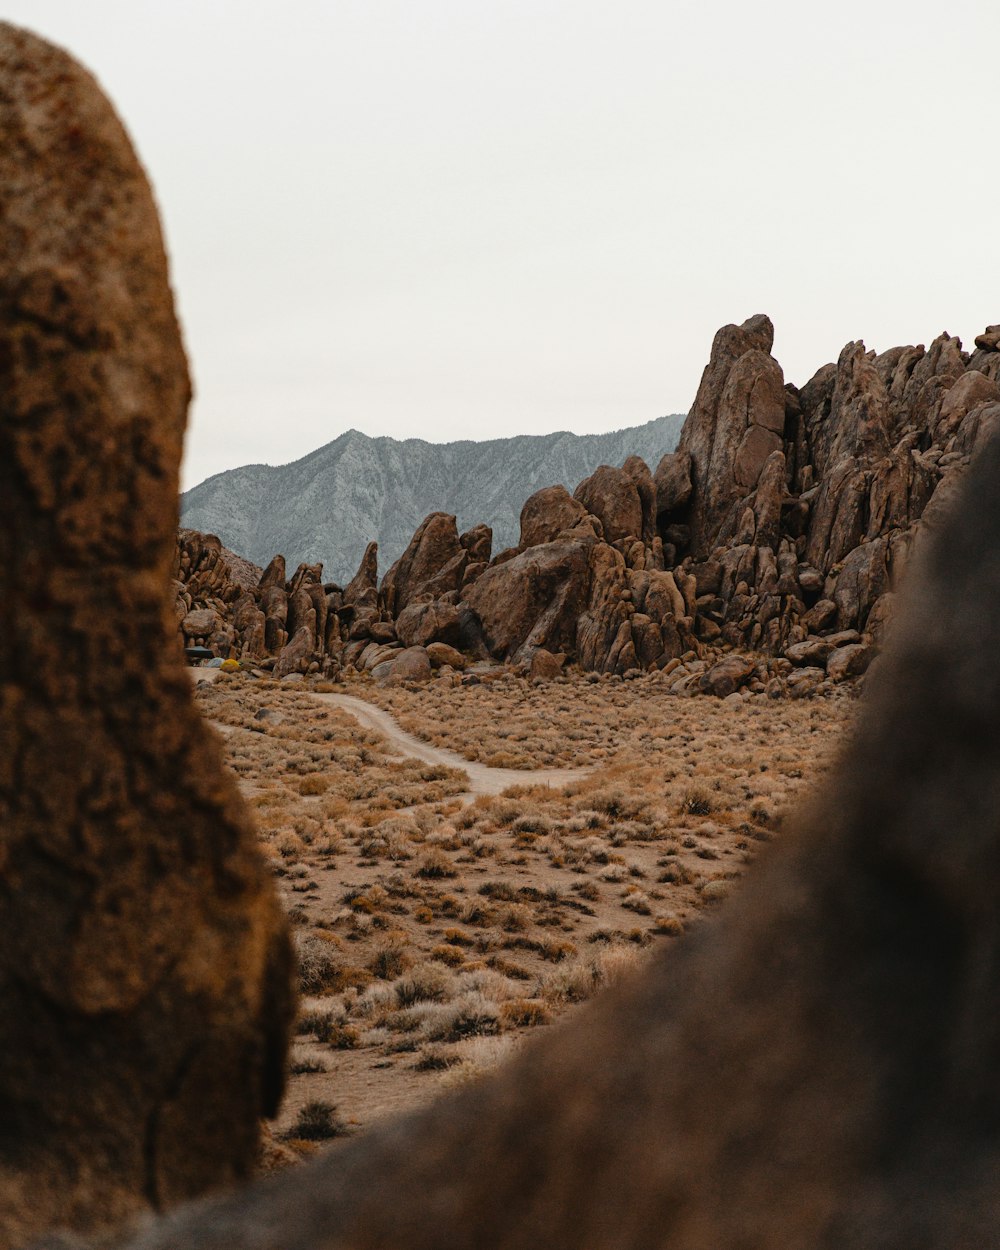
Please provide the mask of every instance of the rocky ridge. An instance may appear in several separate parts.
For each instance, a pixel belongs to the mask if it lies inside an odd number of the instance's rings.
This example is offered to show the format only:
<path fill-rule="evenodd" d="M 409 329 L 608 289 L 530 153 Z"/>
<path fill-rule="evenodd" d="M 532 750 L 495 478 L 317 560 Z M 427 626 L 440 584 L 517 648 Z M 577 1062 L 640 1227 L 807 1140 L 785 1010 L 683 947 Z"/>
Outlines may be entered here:
<path fill-rule="evenodd" d="M 538 489 L 521 508 L 519 542 L 493 555 L 491 529 L 482 524 L 460 534 L 455 514 L 431 512 L 378 586 L 376 544 L 370 544 L 349 586 L 323 581 L 321 565 L 302 564 L 287 581 L 282 557 L 274 558 L 255 588 L 240 583 L 217 538 L 182 533 L 179 550 L 178 614 L 185 637 L 273 667 L 276 674 L 364 670 L 381 680 L 422 680 L 436 667 L 462 668 L 469 659 L 507 661 L 537 676 L 555 676 L 567 661 L 593 672 L 629 677 L 658 670 L 677 692 L 801 694 L 863 674 L 876 654 L 919 529 L 933 525 L 952 496 L 973 454 L 1000 423 L 1000 326 L 988 327 L 968 354 L 959 339 L 944 333 L 930 344 L 875 353 L 854 341 L 800 389 L 786 382 L 772 354 L 773 324 L 760 315 L 720 329 L 676 450 L 663 454 L 654 472 L 636 455 L 619 467 L 600 466 L 571 493 L 559 484 Z M 211 583 L 217 593 L 209 604 L 202 591 Z"/>
<path fill-rule="evenodd" d="M 181 499 L 183 526 L 218 534 L 225 544 L 264 566 L 276 551 L 282 551 L 291 565 L 323 562 L 328 578 L 342 583 L 351 577 L 369 541 L 377 541 L 386 566 L 401 556 L 420 521 L 434 509 L 456 514 L 461 529 L 482 521 L 492 528 L 499 546 L 517 542 L 519 510 L 525 499 L 540 487 L 556 481 L 571 488 L 602 463 L 620 464 L 631 453 L 653 459 L 676 446 L 684 417 L 672 414 L 635 427 L 602 434 L 579 435 L 568 432 L 435 444 L 419 439 L 372 438 L 353 429 L 294 463 L 282 466 L 246 465 L 214 476 L 186 492 Z"/>

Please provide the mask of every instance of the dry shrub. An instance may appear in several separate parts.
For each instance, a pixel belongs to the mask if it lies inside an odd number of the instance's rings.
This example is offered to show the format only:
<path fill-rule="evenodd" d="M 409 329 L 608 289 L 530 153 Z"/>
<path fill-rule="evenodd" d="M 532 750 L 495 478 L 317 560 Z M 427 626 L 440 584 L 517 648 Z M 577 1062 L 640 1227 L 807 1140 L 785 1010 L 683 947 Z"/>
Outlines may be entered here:
<path fill-rule="evenodd" d="M 300 990 L 306 994 L 317 994 L 331 989 L 338 977 L 339 966 L 330 943 L 321 939 L 314 934 L 299 931 L 294 934 L 294 940 L 297 959 Z"/>
<path fill-rule="evenodd" d="M 462 951 L 453 945 L 442 944 L 433 947 L 430 953 L 430 958 L 449 967 L 459 967 L 465 963 L 466 957 Z"/>
<path fill-rule="evenodd" d="M 472 991 L 449 1003 L 427 1005 L 422 1013 L 421 1030 L 429 1040 L 454 1042 L 469 1037 L 499 1033 L 499 1011 L 480 992 Z"/>
<path fill-rule="evenodd" d="M 411 966 L 412 958 L 402 945 L 395 943 L 391 943 L 379 948 L 369 966 L 373 975 L 382 980 L 391 981 L 397 978 Z"/>
<path fill-rule="evenodd" d="M 543 1003 L 536 999 L 513 999 L 501 1004 L 499 1010 L 499 1016 L 502 1026 L 506 1028 L 520 1028 L 531 1027 L 550 1023 L 551 1015 Z"/>
<path fill-rule="evenodd" d="M 680 807 L 681 811 L 689 815 L 702 816 L 709 816 L 715 808 L 713 797 L 702 787 L 695 786 L 687 789 L 682 796 Z"/>
<path fill-rule="evenodd" d="M 321 1100 L 310 1100 L 301 1108 L 294 1124 L 283 1136 L 285 1140 L 320 1141 L 330 1139 L 347 1134 L 350 1130 L 340 1117 L 335 1105 Z"/>
<path fill-rule="evenodd" d="M 396 1002 L 400 1007 L 405 1008 L 419 1002 L 442 1002 L 450 996 L 451 984 L 449 980 L 441 970 L 428 963 L 416 966 L 396 981 L 393 987 Z"/>
<path fill-rule="evenodd" d="M 416 875 L 426 879 L 435 879 L 452 878 L 457 876 L 457 870 L 453 863 L 439 847 L 434 847 L 422 857 L 420 865 L 417 870 Z"/>

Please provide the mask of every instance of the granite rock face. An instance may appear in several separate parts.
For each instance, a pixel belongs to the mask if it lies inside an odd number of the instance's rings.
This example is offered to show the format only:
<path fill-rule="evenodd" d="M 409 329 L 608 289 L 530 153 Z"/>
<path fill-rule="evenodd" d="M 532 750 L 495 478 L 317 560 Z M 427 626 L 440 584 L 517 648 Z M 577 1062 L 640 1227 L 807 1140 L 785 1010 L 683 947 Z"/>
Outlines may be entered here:
<path fill-rule="evenodd" d="M 6 620 L 0 635 L 0 1137 L 0 1244 L 22 1246 L 47 1229 L 65 1226 L 91 1233 L 142 1210 L 157 1209 L 248 1176 L 254 1165 L 261 1118 L 274 1112 L 281 1093 L 293 1002 L 291 949 L 283 915 L 247 810 L 192 699 L 169 600 L 177 561 L 177 473 L 190 388 L 153 197 L 127 136 L 94 80 L 61 51 L 7 24 L 0 25 L 0 171 L 4 190 L 0 229 L 0 594 Z M 215 613 L 184 604 L 188 635 L 217 630 Z M 221 544 L 193 575 L 235 594 L 219 567 Z"/>

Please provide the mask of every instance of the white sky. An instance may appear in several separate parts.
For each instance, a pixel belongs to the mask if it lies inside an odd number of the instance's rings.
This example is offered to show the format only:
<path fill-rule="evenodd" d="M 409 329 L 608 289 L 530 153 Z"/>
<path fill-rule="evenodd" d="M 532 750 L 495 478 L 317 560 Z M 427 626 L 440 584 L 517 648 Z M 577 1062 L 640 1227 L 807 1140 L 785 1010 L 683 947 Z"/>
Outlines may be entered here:
<path fill-rule="evenodd" d="M 354 426 L 368 433 L 442 441 L 564 429 L 586 432 L 616 428 L 689 408 L 717 326 L 764 310 L 777 324 L 775 354 L 798 385 L 858 336 L 872 348 L 927 341 L 944 328 L 970 341 L 989 322 L 1000 322 L 997 119 L 1000 7 L 995 0 L 836 0 L 756 0 L 327 0 L 8 0 L 1 13 L 68 47 L 96 73 L 127 123 L 159 196 L 197 392 L 185 464 L 185 486 L 238 463 L 293 460 Z"/>

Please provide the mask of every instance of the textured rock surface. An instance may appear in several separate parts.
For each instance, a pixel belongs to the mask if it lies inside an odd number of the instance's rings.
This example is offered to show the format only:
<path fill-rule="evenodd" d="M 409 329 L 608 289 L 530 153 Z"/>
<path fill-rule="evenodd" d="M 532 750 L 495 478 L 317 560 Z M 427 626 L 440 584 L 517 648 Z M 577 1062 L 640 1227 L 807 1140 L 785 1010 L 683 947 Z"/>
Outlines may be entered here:
<path fill-rule="evenodd" d="M 460 545 L 455 516 L 439 512 L 430 514 L 418 527 L 404 552 L 382 579 L 381 596 L 388 611 L 396 616 L 419 597 L 456 590 L 462 585 L 462 576 L 468 560 L 468 552 Z"/>
<path fill-rule="evenodd" d="M 176 478 L 190 388 L 152 195 L 123 129 L 93 80 L 61 52 L 5 24 L 0 27 L 0 119 L 3 213 L 0 217 L 0 590 L 5 618 L 0 643 L 0 1241 L 8 1247 L 58 1224 L 91 1230 L 142 1207 L 157 1208 L 248 1175 L 256 1156 L 259 1118 L 276 1109 L 291 1013 L 290 948 L 272 882 L 256 847 L 249 816 L 191 699 L 168 595 L 176 558 Z"/>
<path fill-rule="evenodd" d="M 577 619 L 586 602 L 590 581 L 589 551 L 586 543 L 561 541 L 532 547 L 514 558 L 487 570 L 469 591 L 467 603 L 480 619 L 484 637 L 492 653 L 503 658 L 513 658 L 522 646 L 543 647 L 555 652 L 574 646 Z"/>

